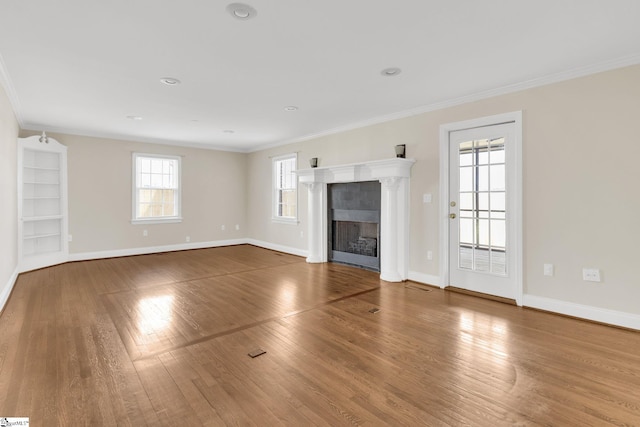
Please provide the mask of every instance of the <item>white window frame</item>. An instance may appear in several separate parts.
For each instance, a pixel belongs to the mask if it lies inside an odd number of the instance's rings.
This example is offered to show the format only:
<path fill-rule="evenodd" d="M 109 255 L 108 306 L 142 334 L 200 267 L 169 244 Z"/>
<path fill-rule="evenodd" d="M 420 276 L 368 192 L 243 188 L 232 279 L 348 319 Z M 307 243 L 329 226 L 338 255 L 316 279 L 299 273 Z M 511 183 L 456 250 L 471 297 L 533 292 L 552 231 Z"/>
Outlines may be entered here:
<path fill-rule="evenodd" d="M 181 177 L 182 169 L 181 156 L 164 155 L 134 152 L 132 156 L 132 217 L 131 224 L 149 224 L 172 223 L 177 223 L 182 222 L 182 205 L 181 201 L 182 189 L 182 182 Z M 175 196 L 175 209 L 176 215 L 172 216 L 168 216 L 145 218 L 138 217 L 138 185 L 137 160 L 140 158 L 147 158 L 168 159 L 176 161 L 178 170 L 176 178 L 177 182 L 177 187 Z"/>
<path fill-rule="evenodd" d="M 293 217 L 282 216 L 278 215 L 278 192 L 280 189 L 277 184 L 278 175 L 276 166 L 278 162 L 285 160 L 294 159 L 295 161 L 295 167 L 297 170 L 298 164 L 298 159 L 297 152 L 283 155 L 272 157 L 272 221 L 275 222 L 290 224 L 298 224 L 298 180 L 296 175 L 294 180 L 295 200 L 295 213 Z"/>

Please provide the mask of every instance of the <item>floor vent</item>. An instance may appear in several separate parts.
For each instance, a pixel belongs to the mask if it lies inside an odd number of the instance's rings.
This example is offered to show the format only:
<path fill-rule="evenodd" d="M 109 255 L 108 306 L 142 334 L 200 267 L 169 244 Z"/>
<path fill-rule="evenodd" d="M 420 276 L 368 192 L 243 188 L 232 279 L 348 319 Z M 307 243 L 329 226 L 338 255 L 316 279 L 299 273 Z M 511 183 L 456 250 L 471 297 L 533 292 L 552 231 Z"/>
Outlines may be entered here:
<path fill-rule="evenodd" d="M 411 283 L 405 285 L 405 288 L 419 290 L 427 292 L 431 292 L 433 289 L 427 286 L 416 284 Z"/>
<path fill-rule="evenodd" d="M 247 354 L 252 358 L 255 358 L 262 355 L 266 353 L 266 351 L 262 349 L 258 348 L 258 349 L 251 351 Z"/>

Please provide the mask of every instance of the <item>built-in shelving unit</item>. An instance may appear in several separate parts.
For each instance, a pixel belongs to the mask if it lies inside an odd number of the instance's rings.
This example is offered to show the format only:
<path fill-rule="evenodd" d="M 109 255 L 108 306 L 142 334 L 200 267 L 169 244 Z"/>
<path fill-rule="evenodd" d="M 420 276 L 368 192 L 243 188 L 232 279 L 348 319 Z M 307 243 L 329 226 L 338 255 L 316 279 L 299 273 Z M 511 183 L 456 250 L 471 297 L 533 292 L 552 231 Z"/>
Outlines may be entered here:
<path fill-rule="evenodd" d="M 26 271 L 64 262 L 68 259 L 67 211 L 67 148 L 52 138 L 33 136 L 19 139 L 18 162 L 18 202 L 20 271 Z"/>

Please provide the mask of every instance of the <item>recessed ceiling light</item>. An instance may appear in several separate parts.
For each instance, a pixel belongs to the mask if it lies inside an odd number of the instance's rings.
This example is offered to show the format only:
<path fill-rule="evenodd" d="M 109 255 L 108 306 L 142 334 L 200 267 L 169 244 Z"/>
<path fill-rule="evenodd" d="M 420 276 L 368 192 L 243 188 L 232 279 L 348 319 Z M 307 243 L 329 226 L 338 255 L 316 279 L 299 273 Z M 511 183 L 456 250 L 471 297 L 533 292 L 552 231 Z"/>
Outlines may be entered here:
<path fill-rule="evenodd" d="M 298 107 L 296 106 L 288 106 L 284 107 L 284 110 L 287 111 L 294 111 L 298 110 Z"/>
<path fill-rule="evenodd" d="M 175 78 L 169 77 L 163 77 L 165 78 L 161 78 L 160 80 L 163 84 L 171 86 L 177 85 L 181 83 L 181 81 Z"/>
<path fill-rule="evenodd" d="M 226 8 L 227 12 L 234 18 L 240 20 L 248 20 L 253 18 L 257 15 L 257 11 L 252 7 L 248 5 L 240 3 L 231 3 Z"/>
<path fill-rule="evenodd" d="M 388 77 L 391 77 L 396 76 L 400 74 L 402 70 L 399 68 L 395 67 L 391 67 L 389 68 L 384 69 L 381 71 L 381 75 Z"/>
<path fill-rule="evenodd" d="M 125 117 L 128 119 L 138 121 L 142 120 L 142 117 L 133 115 L 129 115 Z"/>

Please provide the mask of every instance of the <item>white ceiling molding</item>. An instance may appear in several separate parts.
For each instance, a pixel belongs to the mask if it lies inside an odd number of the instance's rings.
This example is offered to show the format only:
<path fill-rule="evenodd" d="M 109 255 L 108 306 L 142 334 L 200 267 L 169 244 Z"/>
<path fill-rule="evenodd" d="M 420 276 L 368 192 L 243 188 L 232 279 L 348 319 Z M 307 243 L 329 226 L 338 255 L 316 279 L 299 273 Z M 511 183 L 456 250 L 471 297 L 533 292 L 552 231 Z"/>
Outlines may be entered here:
<path fill-rule="evenodd" d="M 9 74 L 7 73 L 3 58 L 0 51 L 0 83 L 4 89 L 11 104 L 17 121 L 20 127 L 20 128 L 24 128 L 24 122 L 21 117 L 20 112 L 21 111 L 18 96 L 12 83 Z"/>
<path fill-rule="evenodd" d="M 474 94 L 449 100 L 442 102 L 371 119 L 343 126 L 277 143 L 259 146 L 248 152 L 253 152 L 289 144 L 306 141 L 336 134 L 421 114 L 498 96 L 573 79 L 629 66 L 640 64 L 640 55 L 631 55 L 622 58 L 562 72 L 551 75 Z"/>

